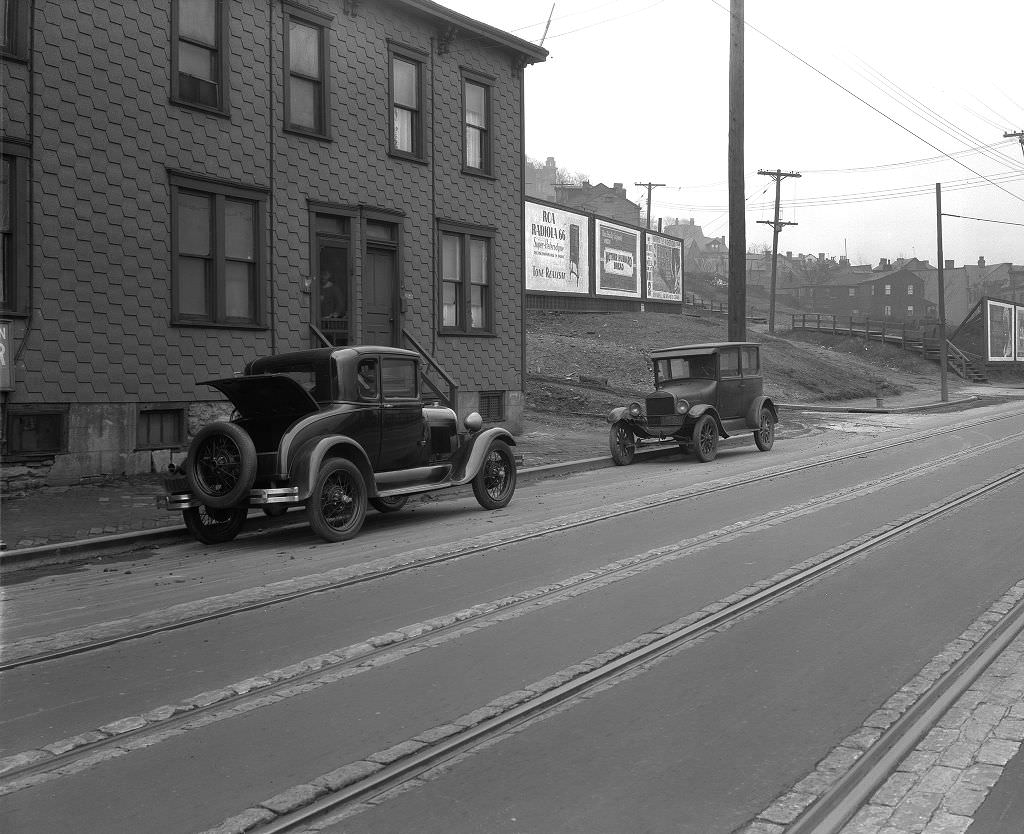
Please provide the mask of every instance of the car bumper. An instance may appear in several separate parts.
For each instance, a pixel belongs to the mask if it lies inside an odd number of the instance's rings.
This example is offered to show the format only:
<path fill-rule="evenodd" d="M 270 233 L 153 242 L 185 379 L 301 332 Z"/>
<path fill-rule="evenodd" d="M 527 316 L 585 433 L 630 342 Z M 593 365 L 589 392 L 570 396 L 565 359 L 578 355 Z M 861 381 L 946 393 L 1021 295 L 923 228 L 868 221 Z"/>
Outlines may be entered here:
<path fill-rule="evenodd" d="M 298 487 L 293 487 L 252 489 L 249 494 L 248 505 L 259 506 L 274 504 L 293 504 L 299 502 Z M 203 502 L 190 492 L 175 492 L 155 497 L 157 506 L 170 511 L 180 511 L 199 508 L 203 506 Z"/>

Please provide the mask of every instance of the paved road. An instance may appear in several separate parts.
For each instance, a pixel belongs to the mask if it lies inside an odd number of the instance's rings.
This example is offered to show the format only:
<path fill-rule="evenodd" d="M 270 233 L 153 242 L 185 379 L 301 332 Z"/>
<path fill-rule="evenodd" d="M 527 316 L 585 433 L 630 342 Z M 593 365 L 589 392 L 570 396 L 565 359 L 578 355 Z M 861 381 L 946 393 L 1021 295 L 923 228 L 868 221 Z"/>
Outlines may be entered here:
<path fill-rule="evenodd" d="M 273 806 L 296 804 L 297 787 L 354 762 L 393 762 L 483 708 L 489 714 L 590 658 L 598 657 L 862 538 L 1020 464 L 1021 410 L 1006 406 L 952 415 L 862 415 L 759 455 L 750 444 L 731 446 L 710 466 L 669 459 L 528 485 L 504 512 L 480 513 L 470 498 L 422 503 L 413 513 L 371 518 L 363 537 L 341 546 L 318 543 L 304 527 L 250 537 L 224 547 L 171 546 L 121 562 L 27 575 L 6 588 L 5 659 L 128 633 L 139 624 L 168 629 L 181 619 L 301 590 L 325 589 L 297 599 L 2 673 L 1 755 L 38 765 L 1 781 L 3 812 L 19 831 L 201 831 L 285 792 Z M 1005 523 L 1019 507 L 1020 481 L 1015 481 L 894 539 L 770 606 L 494 740 L 483 750 L 464 755 L 413 788 L 328 826 L 344 831 L 732 831 L 768 808 L 1021 579 L 1021 530 Z M 397 571 L 372 581 L 326 590 L 327 583 L 366 572 L 370 566 Z M 70 747 L 79 754 L 50 762 L 47 755 Z M 311 667 L 325 674 L 299 679 Z"/>

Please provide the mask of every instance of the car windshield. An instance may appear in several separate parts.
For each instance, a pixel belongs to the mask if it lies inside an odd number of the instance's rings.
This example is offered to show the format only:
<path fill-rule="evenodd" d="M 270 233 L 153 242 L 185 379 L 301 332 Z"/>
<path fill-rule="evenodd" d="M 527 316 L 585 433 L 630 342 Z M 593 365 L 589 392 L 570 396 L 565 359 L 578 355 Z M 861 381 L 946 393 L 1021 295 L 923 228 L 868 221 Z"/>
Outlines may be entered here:
<path fill-rule="evenodd" d="M 667 358 L 655 360 L 655 369 L 657 379 L 662 382 L 673 380 L 682 380 L 698 378 L 707 379 L 712 379 L 716 378 L 715 367 L 715 358 L 714 354 L 699 355 Z"/>

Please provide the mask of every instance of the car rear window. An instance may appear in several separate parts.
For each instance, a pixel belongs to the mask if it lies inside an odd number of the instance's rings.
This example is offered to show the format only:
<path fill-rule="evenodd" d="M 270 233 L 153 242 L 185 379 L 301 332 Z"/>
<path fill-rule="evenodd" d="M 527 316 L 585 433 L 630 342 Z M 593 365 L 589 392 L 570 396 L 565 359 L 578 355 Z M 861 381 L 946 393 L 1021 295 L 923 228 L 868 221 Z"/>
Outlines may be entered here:
<path fill-rule="evenodd" d="M 740 372 L 739 357 L 739 348 L 724 348 L 719 352 L 720 360 L 721 374 L 723 377 L 730 376 L 738 376 Z"/>
<path fill-rule="evenodd" d="M 755 347 L 741 347 L 742 365 L 742 371 L 745 376 L 754 376 L 760 374 L 759 361 L 759 350 Z"/>

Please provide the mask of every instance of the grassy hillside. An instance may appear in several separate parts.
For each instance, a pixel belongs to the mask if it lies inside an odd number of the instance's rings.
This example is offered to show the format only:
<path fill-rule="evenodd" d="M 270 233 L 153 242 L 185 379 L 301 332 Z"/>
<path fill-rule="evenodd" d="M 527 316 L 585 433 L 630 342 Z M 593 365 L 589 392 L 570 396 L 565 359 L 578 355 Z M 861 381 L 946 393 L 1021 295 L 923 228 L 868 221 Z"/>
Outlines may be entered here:
<path fill-rule="evenodd" d="M 602 417 L 610 407 L 643 394 L 654 384 L 649 357 L 651 350 L 676 345 L 727 340 L 727 320 L 722 314 L 613 313 L 591 314 L 534 311 L 527 313 L 527 405 L 530 410 Z M 748 322 L 746 339 L 761 343 L 766 392 L 779 402 L 810 403 L 885 395 L 893 395 L 939 384 L 938 364 L 890 345 L 843 337 L 805 335 L 777 329 L 777 336 L 768 336 L 766 325 Z M 789 322 L 784 319 L 777 323 L 784 328 Z"/>

